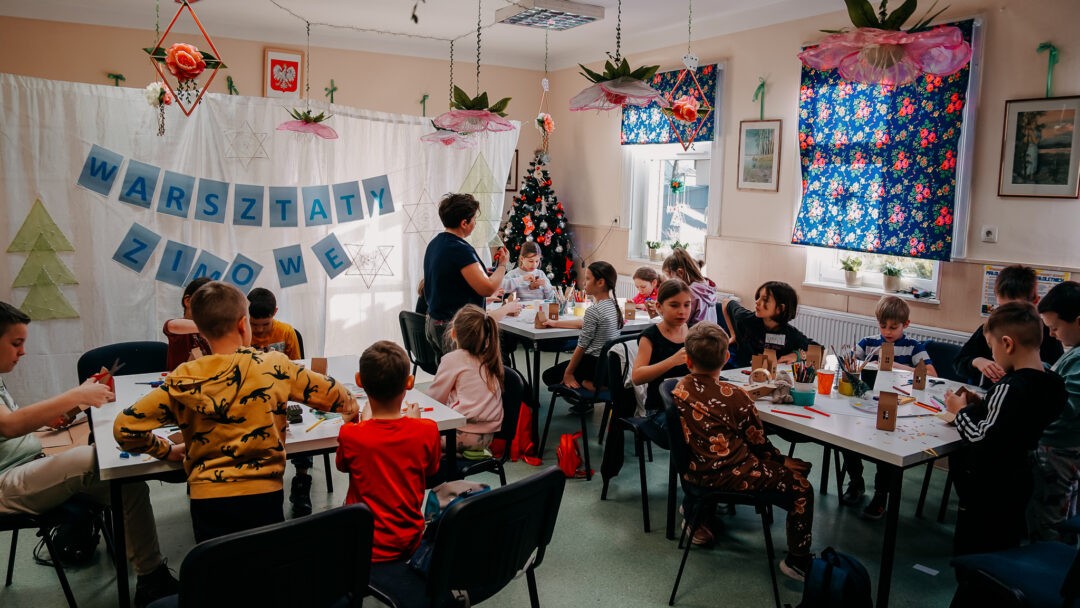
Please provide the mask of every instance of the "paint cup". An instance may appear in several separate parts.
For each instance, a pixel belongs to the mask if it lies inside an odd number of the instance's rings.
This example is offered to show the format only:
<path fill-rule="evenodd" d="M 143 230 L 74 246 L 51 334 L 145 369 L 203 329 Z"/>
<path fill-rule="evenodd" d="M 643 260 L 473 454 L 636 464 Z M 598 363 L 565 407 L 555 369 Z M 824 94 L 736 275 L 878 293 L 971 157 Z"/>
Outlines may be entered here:
<path fill-rule="evenodd" d="M 841 379 L 838 387 L 838 391 L 841 395 L 848 396 L 854 396 L 854 387 L 853 383 L 843 379 Z"/>
<path fill-rule="evenodd" d="M 815 387 L 814 383 L 801 383 L 797 382 L 792 389 L 791 393 L 794 405 L 806 407 L 814 405 L 815 399 Z"/>
<path fill-rule="evenodd" d="M 826 370 L 818 370 L 816 374 L 817 382 L 817 393 L 823 395 L 831 395 L 833 384 L 835 377 L 835 372 Z"/>

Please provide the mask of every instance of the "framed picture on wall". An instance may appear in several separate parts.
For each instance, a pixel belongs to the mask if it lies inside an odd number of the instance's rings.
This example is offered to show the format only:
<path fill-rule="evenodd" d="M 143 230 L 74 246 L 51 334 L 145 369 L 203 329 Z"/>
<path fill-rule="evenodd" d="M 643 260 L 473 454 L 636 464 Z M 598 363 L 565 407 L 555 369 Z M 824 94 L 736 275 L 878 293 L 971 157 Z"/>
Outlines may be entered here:
<path fill-rule="evenodd" d="M 780 150 L 781 120 L 748 120 L 740 122 L 740 129 L 737 189 L 744 190 L 778 191 L 778 181 Z"/>
<path fill-rule="evenodd" d="M 302 97 L 301 84 L 304 80 L 304 52 L 300 51 L 266 48 L 264 64 L 264 96 L 269 97 L 291 99 L 298 99 Z"/>
<path fill-rule="evenodd" d="M 519 186 L 518 178 L 519 166 L 519 150 L 515 149 L 513 157 L 505 188 L 506 191 L 517 191 Z"/>
<path fill-rule="evenodd" d="M 1003 196 L 1078 198 L 1080 179 L 1080 129 L 1077 124 L 1080 117 L 1080 96 L 1013 100 L 1006 101 L 1006 107 L 998 195 Z"/>

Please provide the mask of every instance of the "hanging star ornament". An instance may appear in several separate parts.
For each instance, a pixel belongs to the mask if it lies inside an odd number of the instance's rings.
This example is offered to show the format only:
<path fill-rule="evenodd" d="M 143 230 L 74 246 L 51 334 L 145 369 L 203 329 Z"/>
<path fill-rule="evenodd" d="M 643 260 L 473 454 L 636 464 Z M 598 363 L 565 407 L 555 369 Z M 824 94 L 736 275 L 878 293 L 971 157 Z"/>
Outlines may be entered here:
<path fill-rule="evenodd" d="M 394 247 L 385 245 L 366 247 L 362 244 L 344 244 L 345 249 L 350 253 L 350 258 L 353 262 L 353 266 L 345 271 L 345 275 L 360 276 L 369 289 L 378 276 L 394 276 L 389 264 L 388 257 Z"/>
<path fill-rule="evenodd" d="M 408 203 L 403 206 L 407 219 L 403 234 L 416 234 L 426 243 L 437 234 L 444 230 L 438 214 L 438 207 L 429 195 L 425 188 L 416 203 Z"/>
<path fill-rule="evenodd" d="M 231 131 L 226 133 L 228 143 L 224 157 L 230 159 L 239 160 L 246 170 L 252 160 L 257 159 L 268 159 L 269 157 L 264 146 L 268 133 L 262 132 L 255 132 L 249 122 L 245 121 L 242 129 Z"/>

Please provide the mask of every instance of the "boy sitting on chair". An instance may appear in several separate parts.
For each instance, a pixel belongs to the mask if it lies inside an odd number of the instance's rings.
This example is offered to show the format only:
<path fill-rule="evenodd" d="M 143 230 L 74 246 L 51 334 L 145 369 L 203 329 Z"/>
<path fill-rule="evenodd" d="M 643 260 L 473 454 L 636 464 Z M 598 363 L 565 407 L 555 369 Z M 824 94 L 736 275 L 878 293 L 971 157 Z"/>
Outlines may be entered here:
<path fill-rule="evenodd" d="M 0 379 L 0 515 L 23 514 L 37 515 L 57 507 L 77 494 L 86 494 L 98 503 L 107 504 L 110 496 L 109 484 L 98 479 L 94 446 L 77 446 L 52 456 L 44 456 L 40 442 L 32 433 L 40 427 L 52 425 L 56 419 L 74 408 L 99 407 L 115 398 L 107 386 L 91 379 L 61 394 L 31 405 L 19 407 Z M 140 608 L 159 598 L 176 593 L 179 585 L 169 572 L 160 552 L 153 511 L 146 482 L 125 483 L 122 492 L 127 556 L 138 576 L 134 604 Z M 0 373 L 10 373 L 24 354 L 30 318 L 14 306 L 0 301 Z"/>
<path fill-rule="evenodd" d="M 333 379 L 302 368 L 278 352 L 260 353 L 250 347 L 251 332 L 248 317 L 248 302 L 237 288 L 221 282 L 210 282 L 195 292 L 191 300 L 192 317 L 213 353 L 179 366 L 162 384 L 116 417 L 113 434 L 123 450 L 164 458 L 185 453 L 184 465 L 188 478 L 192 522 L 197 542 L 234 532 L 283 521 L 283 475 L 285 467 L 286 406 L 288 401 L 302 402 L 322 411 L 340 412 L 347 420 L 357 416 L 357 406 L 350 393 Z M 176 424 L 183 434 L 184 445 L 176 445 L 152 432 L 155 428 Z"/>
<path fill-rule="evenodd" d="M 774 504 L 788 511 L 786 526 L 789 553 L 780 565 L 780 570 L 791 578 L 802 582 L 810 566 L 813 514 L 813 490 L 805 475 L 810 471 L 810 463 L 784 456 L 767 439 L 752 398 L 738 386 L 720 380 L 720 372 L 727 360 L 729 337 L 716 323 L 700 322 L 689 330 L 685 341 L 686 363 L 692 373 L 680 380 L 673 391 L 674 402 L 679 413 L 690 456 L 689 472 L 685 478 L 688 483 L 704 490 L 720 490 L 736 492 L 767 492 L 776 496 Z M 686 517 L 692 517 L 699 499 L 696 492 L 687 491 L 682 508 Z M 708 526 L 695 531 L 694 544 L 709 544 L 714 538 Z"/>
<path fill-rule="evenodd" d="M 1064 380 L 1044 370 L 1040 355 L 1043 327 L 1035 307 L 1029 302 L 1011 302 L 995 309 L 985 324 L 985 332 L 995 363 L 1005 372 L 983 400 L 966 391 L 957 395 L 947 391 L 945 401 L 965 447 L 950 455 L 950 467 L 954 474 L 959 503 L 954 539 L 955 555 L 1000 551 L 1018 546 L 1027 537 L 1026 512 L 1033 489 L 1032 453 L 1047 426 L 1061 414 L 1067 401 Z"/>
<path fill-rule="evenodd" d="M 378 341 L 364 351 L 360 359 L 355 382 L 366 390 L 370 409 L 364 409 L 361 423 L 343 425 L 339 434 L 337 456 L 337 469 L 349 474 L 349 487 L 345 504 L 364 502 L 372 511 L 375 521 L 372 562 L 387 562 L 409 557 L 418 548 L 424 528 L 422 502 L 427 479 L 437 473 L 440 464 L 441 446 L 438 428 L 434 421 L 421 419 L 417 403 L 408 404 L 404 417 L 401 408 L 406 393 L 413 385 L 408 356 L 400 346 L 388 341 Z"/>

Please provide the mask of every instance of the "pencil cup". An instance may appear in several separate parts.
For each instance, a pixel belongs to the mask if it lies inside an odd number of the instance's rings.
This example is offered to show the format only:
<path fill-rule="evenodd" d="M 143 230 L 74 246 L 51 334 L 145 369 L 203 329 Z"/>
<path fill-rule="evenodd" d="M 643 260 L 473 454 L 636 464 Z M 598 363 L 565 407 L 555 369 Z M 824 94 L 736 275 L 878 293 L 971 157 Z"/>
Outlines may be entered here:
<path fill-rule="evenodd" d="M 815 399 L 815 383 L 802 383 L 796 382 L 791 392 L 794 405 L 806 407 L 814 405 Z"/>
<path fill-rule="evenodd" d="M 576 303 L 574 307 L 573 314 L 578 317 L 583 317 L 585 313 L 586 307 L 583 303 Z"/>
<path fill-rule="evenodd" d="M 860 375 L 863 382 L 872 390 L 875 384 L 878 371 L 876 368 L 863 368 Z"/>
<path fill-rule="evenodd" d="M 839 384 L 838 391 L 841 395 L 850 396 L 854 396 L 854 386 L 851 382 L 841 379 Z"/>
<path fill-rule="evenodd" d="M 835 377 L 835 372 L 824 370 L 818 370 L 816 374 L 817 382 L 817 393 L 823 395 L 831 395 L 833 384 Z"/>

